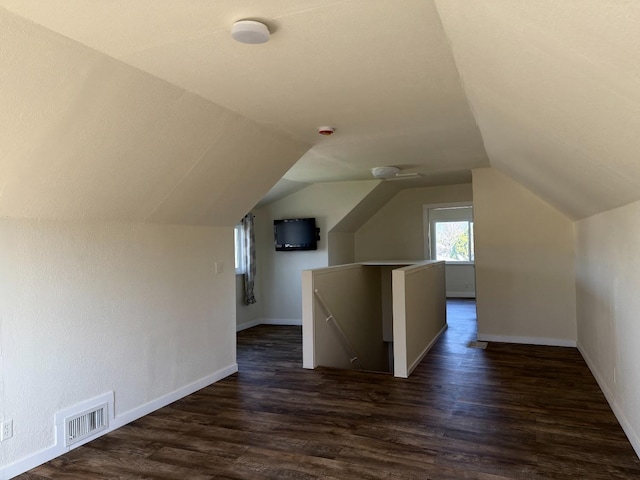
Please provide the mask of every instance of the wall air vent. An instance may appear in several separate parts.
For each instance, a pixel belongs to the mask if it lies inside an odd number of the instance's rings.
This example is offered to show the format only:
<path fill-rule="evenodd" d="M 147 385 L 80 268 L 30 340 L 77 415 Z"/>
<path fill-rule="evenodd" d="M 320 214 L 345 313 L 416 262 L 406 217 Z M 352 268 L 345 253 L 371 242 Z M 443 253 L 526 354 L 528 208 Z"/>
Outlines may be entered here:
<path fill-rule="evenodd" d="M 86 439 L 108 428 L 108 403 L 105 403 L 69 417 L 65 418 L 65 446 L 69 446 Z"/>

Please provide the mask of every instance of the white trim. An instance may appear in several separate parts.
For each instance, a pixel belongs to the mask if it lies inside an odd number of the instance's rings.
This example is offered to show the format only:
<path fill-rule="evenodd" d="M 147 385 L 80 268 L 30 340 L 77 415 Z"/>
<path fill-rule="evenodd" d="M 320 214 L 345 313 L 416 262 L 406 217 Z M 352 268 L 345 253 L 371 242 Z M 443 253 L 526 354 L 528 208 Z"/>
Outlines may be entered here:
<path fill-rule="evenodd" d="M 431 235 L 430 228 L 429 209 L 447 208 L 464 207 L 474 207 L 472 199 L 468 201 L 454 202 L 431 204 L 423 204 L 423 212 L 422 216 L 423 220 L 423 233 L 424 255 L 425 259 L 432 259 L 431 250 Z M 473 264 L 476 262 L 468 262 Z"/>
<path fill-rule="evenodd" d="M 72 406 L 58 412 L 54 416 L 55 422 L 56 444 L 65 447 L 65 419 L 81 411 L 89 409 L 97 405 L 107 403 L 107 409 L 108 424 L 105 433 L 109 430 L 109 424 L 113 423 L 115 409 L 114 408 L 114 392 L 110 391 L 105 394 Z M 84 440 L 75 443 L 68 448 L 64 448 L 64 452 L 89 442 L 94 439 L 104 434 L 100 432 Z"/>
<path fill-rule="evenodd" d="M 309 369 L 313 369 L 317 366 L 315 350 L 315 306 L 316 304 L 314 296 L 314 273 L 310 270 L 304 270 L 301 277 L 302 283 L 302 338 L 303 368 Z"/>
<path fill-rule="evenodd" d="M 59 436 L 56 431 L 56 444 L 40 451 L 30 456 L 9 465 L 0 468 L 0 480 L 7 480 L 26 472 L 61 455 L 82 444 L 99 437 L 180 399 L 227 377 L 238 371 L 238 365 L 235 363 L 176 390 L 122 414 L 111 420 L 108 428 L 85 442 L 80 442 L 70 447 L 65 447 L 63 442 L 58 441 Z"/>
<path fill-rule="evenodd" d="M 0 480 L 8 480 L 13 478 L 68 452 L 68 449 L 63 446 L 54 445 L 54 446 L 44 449 L 26 458 L 14 463 L 1 468 L 0 469 Z"/>
<path fill-rule="evenodd" d="M 412 364 L 408 367 L 407 377 L 402 378 L 408 378 L 408 377 L 424 358 L 440 337 L 443 333 L 447 330 L 448 326 L 446 323 L 443 327 L 436 335 L 432 340 L 425 348 L 423 351 Z"/>
<path fill-rule="evenodd" d="M 578 350 L 582 356 L 604 395 L 618 421 L 630 442 L 637 456 L 640 457 L 640 438 L 625 415 L 622 409 L 615 400 L 615 396 L 608 387 L 603 378 L 587 354 L 583 346 L 578 342 L 577 346 Z"/>
<path fill-rule="evenodd" d="M 449 298 L 474 298 L 476 297 L 476 293 L 474 292 L 448 291 L 446 293 L 446 297 Z"/>
<path fill-rule="evenodd" d="M 302 326 L 302 319 L 289 319 L 267 318 L 262 318 L 236 325 L 236 332 L 251 328 L 260 325 L 274 325 L 297 326 Z"/>
<path fill-rule="evenodd" d="M 302 326 L 302 319 L 290 319 L 268 318 L 260 319 L 260 324 L 269 325 L 281 325 L 298 326 Z"/>
<path fill-rule="evenodd" d="M 165 395 L 116 417 L 114 423 L 115 428 L 122 426 L 178 400 L 227 377 L 238 371 L 238 364 L 234 363 L 230 365 L 179 389 Z"/>
<path fill-rule="evenodd" d="M 524 344 L 535 345 L 570 347 L 576 347 L 576 341 L 574 340 L 549 338 L 543 337 L 504 336 L 502 335 L 487 335 L 478 333 L 477 337 L 478 341 Z"/>
<path fill-rule="evenodd" d="M 236 332 L 239 332 L 256 326 L 261 324 L 261 320 L 257 319 L 259 320 L 255 320 L 236 325 Z"/>

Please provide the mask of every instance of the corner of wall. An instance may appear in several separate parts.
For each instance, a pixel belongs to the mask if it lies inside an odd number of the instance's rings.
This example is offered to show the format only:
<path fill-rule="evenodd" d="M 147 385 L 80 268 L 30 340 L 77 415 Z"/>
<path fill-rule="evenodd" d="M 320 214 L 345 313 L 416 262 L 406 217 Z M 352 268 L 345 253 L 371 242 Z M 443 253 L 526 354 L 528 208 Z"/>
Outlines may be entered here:
<path fill-rule="evenodd" d="M 553 344 L 566 344 L 577 340 L 574 237 L 572 220 L 511 178 L 492 168 L 473 169 L 474 221 L 478 336 L 544 340 Z"/>

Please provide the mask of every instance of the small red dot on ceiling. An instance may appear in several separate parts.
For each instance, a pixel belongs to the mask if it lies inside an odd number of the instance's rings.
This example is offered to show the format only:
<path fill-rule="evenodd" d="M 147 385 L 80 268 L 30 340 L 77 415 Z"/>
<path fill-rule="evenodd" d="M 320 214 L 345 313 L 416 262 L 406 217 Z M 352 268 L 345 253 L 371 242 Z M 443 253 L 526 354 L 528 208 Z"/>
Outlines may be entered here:
<path fill-rule="evenodd" d="M 328 136 L 333 134 L 335 130 L 335 128 L 334 127 L 324 126 L 318 128 L 318 133 L 321 135 Z"/>

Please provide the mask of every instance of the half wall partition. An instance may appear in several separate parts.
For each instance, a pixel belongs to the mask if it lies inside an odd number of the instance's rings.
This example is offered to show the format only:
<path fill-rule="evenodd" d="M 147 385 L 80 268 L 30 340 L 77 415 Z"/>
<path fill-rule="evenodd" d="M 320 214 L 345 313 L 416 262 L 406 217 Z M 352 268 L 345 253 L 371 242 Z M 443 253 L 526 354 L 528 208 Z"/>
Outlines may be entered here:
<path fill-rule="evenodd" d="M 303 367 L 312 369 L 318 366 L 393 372 L 395 376 L 407 378 L 446 328 L 446 299 L 444 261 L 409 262 L 405 261 L 378 261 L 344 265 L 304 271 L 302 275 L 303 301 Z"/>

